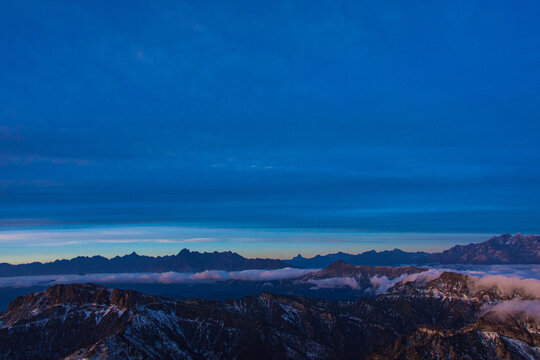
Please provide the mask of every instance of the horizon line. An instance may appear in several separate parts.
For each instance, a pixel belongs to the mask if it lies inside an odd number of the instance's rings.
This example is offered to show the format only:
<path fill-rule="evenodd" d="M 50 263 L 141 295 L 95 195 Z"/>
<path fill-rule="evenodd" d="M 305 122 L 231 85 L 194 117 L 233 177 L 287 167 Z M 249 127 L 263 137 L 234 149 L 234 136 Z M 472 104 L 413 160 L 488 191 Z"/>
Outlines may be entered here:
<path fill-rule="evenodd" d="M 378 253 L 395 251 L 397 250 L 409 253 L 425 253 L 430 254 L 439 253 L 460 245 L 461 244 L 455 244 L 441 251 L 424 251 L 420 250 L 412 251 L 403 250 L 398 247 L 380 250 L 373 249 L 355 253 L 341 250 L 334 252 L 322 252 L 312 256 L 303 256 L 300 251 L 298 254 L 287 257 L 268 257 L 260 256 L 252 257 L 248 255 L 245 255 L 240 251 L 227 250 L 221 251 L 216 250 L 212 251 L 206 251 L 192 250 L 185 247 L 175 253 L 162 253 L 158 255 L 145 254 L 134 251 L 130 253 L 118 254 L 112 256 L 108 256 L 99 254 L 89 255 L 77 255 L 70 258 L 51 258 L 48 260 L 39 260 L 28 262 L 0 262 L 0 264 L 6 264 L 14 266 L 39 263 L 44 264 L 49 263 L 53 263 L 57 261 L 70 261 L 79 258 L 89 258 L 100 257 L 109 260 L 116 258 L 121 258 L 134 255 L 142 257 L 147 257 L 156 258 L 170 256 L 177 256 L 185 250 L 191 253 L 207 254 L 218 253 L 233 253 L 248 259 L 267 259 L 284 261 L 291 260 L 296 257 L 300 256 L 306 259 L 311 259 L 320 256 L 327 256 L 342 253 L 352 255 L 358 255 L 370 252 L 374 252 Z M 524 234 L 520 232 L 514 234 L 510 233 L 504 233 L 492 236 L 484 240 L 476 242 L 471 242 L 468 244 L 478 244 L 489 240 L 492 238 L 507 235 L 514 237 L 519 235 L 524 236 L 537 236 L 537 234 Z"/>

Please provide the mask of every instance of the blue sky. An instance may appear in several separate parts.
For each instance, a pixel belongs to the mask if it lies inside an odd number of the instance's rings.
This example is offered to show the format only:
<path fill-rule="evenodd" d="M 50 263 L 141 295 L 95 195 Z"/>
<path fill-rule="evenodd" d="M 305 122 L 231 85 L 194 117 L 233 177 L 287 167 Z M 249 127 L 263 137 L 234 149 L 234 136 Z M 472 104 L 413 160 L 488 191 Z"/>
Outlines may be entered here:
<path fill-rule="evenodd" d="M 184 240 L 193 228 L 249 229 L 255 239 L 261 231 L 272 231 L 275 241 L 231 244 L 224 240 L 204 245 L 213 249 L 231 248 L 260 256 L 270 252 L 295 255 L 290 239 L 307 234 L 333 233 L 343 251 L 365 248 L 441 248 L 436 234 L 450 234 L 446 244 L 469 240 L 469 234 L 540 233 L 540 37 L 538 1 L 440 2 L 272 1 L 7 1 L 0 2 L 0 224 L 0 235 L 35 232 L 16 241 L 0 241 L 0 249 L 12 261 L 55 256 L 31 245 L 48 240 L 43 231 L 72 231 L 73 237 L 53 250 L 67 256 L 105 252 L 112 254 L 146 250 L 143 243 L 107 248 L 93 240 L 80 241 L 97 228 L 152 227 L 156 232 L 167 231 Z M 433 234 L 433 243 L 415 242 L 409 234 Z M 301 247 L 310 254 L 322 248 L 316 240 Z M 383 234 L 373 247 L 361 234 Z M 396 237 L 394 243 L 384 240 L 389 233 Z M 230 235 L 220 232 L 216 238 L 225 239 Z M 177 250 L 171 245 L 162 252 Z"/>

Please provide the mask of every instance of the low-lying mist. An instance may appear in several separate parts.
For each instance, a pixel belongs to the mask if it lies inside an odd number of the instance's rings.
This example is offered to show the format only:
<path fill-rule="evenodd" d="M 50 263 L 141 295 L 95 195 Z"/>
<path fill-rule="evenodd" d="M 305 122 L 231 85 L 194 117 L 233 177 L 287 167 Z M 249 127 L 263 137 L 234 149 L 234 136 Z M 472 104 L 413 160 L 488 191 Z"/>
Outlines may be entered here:
<path fill-rule="evenodd" d="M 351 301 L 384 293 L 400 282 L 411 282 L 426 283 L 437 278 L 443 273 L 448 271 L 470 275 L 468 283 L 470 291 L 477 292 L 493 289 L 499 294 L 507 294 L 508 299 L 519 298 L 535 302 L 522 305 L 532 316 L 536 316 L 537 303 L 540 298 L 540 265 L 516 265 L 512 266 L 456 266 L 434 267 L 427 271 L 413 274 L 404 274 L 391 280 L 384 276 L 374 276 L 361 281 L 351 277 L 339 277 L 320 279 L 302 279 L 303 276 L 320 269 L 306 269 L 286 268 L 274 270 L 254 270 L 234 271 L 208 270 L 197 273 L 164 272 L 160 273 L 123 273 L 5 277 L 0 277 L 0 310 L 6 307 L 16 296 L 25 295 L 31 291 L 40 291 L 52 285 L 90 282 L 103 285 L 135 290 L 174 298 L 197 297 L 217 300 L 255 295 L 265 291 L 282 294 Z M 483 310 L 493 314 L 518 308 L 521 304 L 513 303 Z"/>
<path fill-rule="evenodd" d="M 194 273 L 165 272 L 159 273 L 120 273 L 56 275 L 5 277 L 0 278 L 0 288 L 11 287 L 17 288 L 44 285 L 52 286 L 58 284 L 83 283 L 90 282 L 100 284 L 175 284 L 204 283 L 229 280 L 252 281 L 268 281 L 298 278 L 308 273 L 319 270 L 320 269 L 307 269 L 283 268 L 275 270 L 251 270 L 237 271 L 207 270 L 202 272 Z"/>

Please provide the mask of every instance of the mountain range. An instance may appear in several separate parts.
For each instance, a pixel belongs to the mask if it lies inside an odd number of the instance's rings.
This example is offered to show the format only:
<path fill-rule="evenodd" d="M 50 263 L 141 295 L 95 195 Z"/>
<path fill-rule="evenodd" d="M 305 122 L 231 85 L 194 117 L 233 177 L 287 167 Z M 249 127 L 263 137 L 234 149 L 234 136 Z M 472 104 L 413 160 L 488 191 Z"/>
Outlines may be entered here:
<path fill-rule="evenodd" d="M 320 255 L 310 258 L 305 258 L 299 255 L 285 262 L 292 266 L 303 268 L 318 268 L 325 267 L 339 260 L 344 261 L 352 265 L 391 266 L 410 264 L 420 265 L 433 264 L 464 264 L 477 265 L 500 264 L 540 264 L 540 235 L 524 235 L 519 233 L 515 235 L 507 234 L 495 236 L 481 243 L 472 243 L 468 245 L 458 245 L 439 253 L 413 252 L 406 252 L 399 249 L 378 252 L 373 250 L 355 255 L 341 252 L 325 255 Z"/>
<path fill-rule="evenodd" d="M 308 269 L 323 268 L 337 261 L 343 261 L 352 265 L 386 266 L 442 264 L 540 264 L 540 235 L 504 234 L 480 243 L 473 243 L 465 246 L 457 245 L 440 253 L 408 252 L 397 249 L 390 251 L 370 251 L 355 255 L 341 252 L 327 255 L 320 255 L 310 258 L 305 258 L 299 255 L 289 260 L 267 259 L 249 259 L 233 252 L 197 252 L 184 249 L 175 255 L 153 257 L 139 255 L 134 252 L 128 255 L 114 257 L 110 259 L 100 256 L 86 257 L 82 256 L 67 260 L 58 260 L 47 263 L 38 262 L 16 265 L 0 263 L 0 277 L 32 275 L 51 275 L 93 273 L 165 272 L 169 271 L 182 272 L 197 272 L 211 269 L 218 270 L 235 271 L 253 269 L 276 269 L 288 267 L 306 268 Z"/>
<path fill-rule="evenodd" d="M 306 258 L 299 254 L 295 257 L 289 260 L 284 261 L 291 266 L 302 268 L 323 268 L 337 261 L 343 261 L 349 264 L 355 265 L 378 266 L 393 266 L 407 264 L 421 264 L 425 263 L 430 254 L 425 252 L 406 252 L 398 249 L 377 252 L 373 250 L 358 254 L 352 254 L 341 252 L 325 255 L 317 255 L 311 258 Z"/>
<path fill-rule="evenodd" d="M 494 237 L 482 243 L 464 245 L 466 246 L 458 245 L 453 247 L 440 253 L 431 254 L 428 258 L 429 262 L 444 264 L 536 264 L 540 263 L 540 236 L 518 234 L 514 236 L 510 234 L 505 234 Z"/>
<path fill-rule="evenodd" d="M 197 272 L 209 269 L 231 271 L 253 269 L 277 269 L 289 266 L 281 260 L 269 259 L 249 259 L 233 252 L 200 252 L 183 249 L 178 254 L 155 257 L 140 255 L 134 252 L 128 255 L 114 257 L 110 259 L 100 256 L 87 257 L 81 256 L 68 260 L 57 260 L 47 263 L 36 262 L 25 264 L 15 265 L 4 263 L 0 263 L 0 276 L 49 275 L 91 273 L 118 273 L 141 272 L 164 272 L 168 271 L 185 272 Z"/>
<path fill-rule="evenodd" d="M 539 303 L 538 289 L 520 288 L 503 291 L 495 284 L 482 286 L 471 276 L 447 272 L 433 279 L 427 277 L 422 281 L 401 281 L 385 293 L 375 297 L 352 302 L 343 302 L 273 294 L 267 292 L 234 300 L 212 301 L 197 299 L 174 300 L 158 296 L 88 284 L 56 285 L 44 291 L 17 298 L 0 317 L 0 359 L 187 359 L 432 359 L 540 359 L 540 317 L 535 308 Z M 343 271 L 343 265 L 339 263 L 334 271 Z M 329 276 L 338 275 L 330 271 Z"/>

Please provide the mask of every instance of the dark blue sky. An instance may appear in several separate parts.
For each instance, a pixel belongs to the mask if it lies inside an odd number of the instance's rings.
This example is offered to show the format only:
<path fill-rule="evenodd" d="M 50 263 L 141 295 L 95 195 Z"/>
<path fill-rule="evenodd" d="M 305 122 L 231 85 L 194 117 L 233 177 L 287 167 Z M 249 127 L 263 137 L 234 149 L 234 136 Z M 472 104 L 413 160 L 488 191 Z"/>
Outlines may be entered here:
<path fill-rule="evenodd" d="M 4 1 L 0 5 L 0 222 L 5 230 L 26 229 L 30 225 L 105 225 L 166 223 L 237 227 L 319 228 L 373 232 L 460 233 L 540 232 L 540 3 L 536 1 L 437 2 L 277 1 Z"/>

